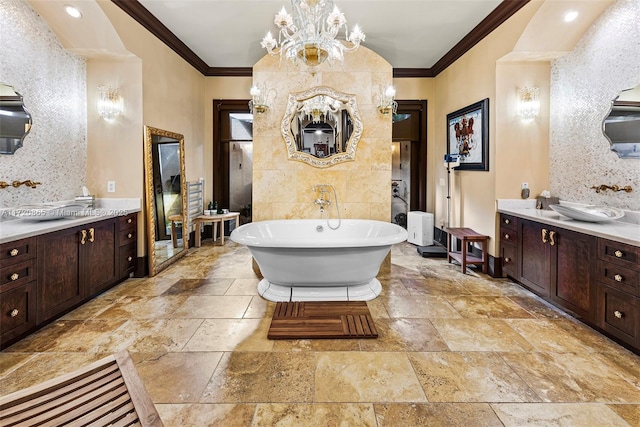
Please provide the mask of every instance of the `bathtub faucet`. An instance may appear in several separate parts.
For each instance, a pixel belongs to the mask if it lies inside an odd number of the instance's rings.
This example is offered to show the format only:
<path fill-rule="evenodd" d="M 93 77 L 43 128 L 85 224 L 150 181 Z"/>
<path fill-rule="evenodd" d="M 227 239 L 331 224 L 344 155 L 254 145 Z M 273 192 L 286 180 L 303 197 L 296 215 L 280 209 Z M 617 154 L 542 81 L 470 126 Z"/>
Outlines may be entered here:
<path fill-rule="evenodd" d="M 312 191 L 320 191 L 320 198 L 317 198 L 313 203 L 320 206 L 320 212 L 323 213 L 325 206 L 329 206 L 331 202 L 329 198 L 325 198 L 325 193 L 330 193 L 331 186 L 326 184 L 320 184 L 312 186 Z"/>

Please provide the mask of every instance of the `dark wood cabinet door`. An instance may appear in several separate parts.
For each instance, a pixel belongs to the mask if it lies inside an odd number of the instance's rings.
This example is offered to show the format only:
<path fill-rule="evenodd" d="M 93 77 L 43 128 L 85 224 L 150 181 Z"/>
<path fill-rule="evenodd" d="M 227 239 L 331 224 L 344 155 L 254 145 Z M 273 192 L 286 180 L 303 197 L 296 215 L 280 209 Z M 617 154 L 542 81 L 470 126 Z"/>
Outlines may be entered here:
<path fill-rule="evenodd" d="M 533 292 L 541 296 L 545 297 L 549 296 L 551 274 L 551 266 L 549 238 L 549 227 L 545 225 L 534 222 L 523 220 L 519 220 L 519 235 L 521 243 L 521 252 L 519 258 L 519 272 L 520 276 L 519 281 Z"/>
<path fill-rule="evenodd" d="M 57 315 L 82 301 L 85 295 L 80 280 L 80 228 L 73 228 L 39 236 L 37 242 L 37 264 L 38 278 L 37 282 L 38 308 L 38 323 L 43 322 Z"/>
<path fill-rule="evenodd" d="M 554 234 L 549 243 L 554 243 L 555 250 L 552 250 L 551 300 L 572 311 L 585 320 L 592 321 L 595 317 L 595 293 L 594 289 L 596 266 L 595 258 L 597 239 L 593 236 L 561 229 L 553 229 Z"/>
<path fill-rule="evenodd" d="M 118 272 L 118 257 L 116 241 L 116 220 L 107 220 L 88 225 L 84 228 L 87 233 L 86 243 L 82 247 L 82 256 L 81 260 L 82 270 L 82 279 L 85 285 L 89 296 L 93 295 L 107 288 L 117 280 Z"/>

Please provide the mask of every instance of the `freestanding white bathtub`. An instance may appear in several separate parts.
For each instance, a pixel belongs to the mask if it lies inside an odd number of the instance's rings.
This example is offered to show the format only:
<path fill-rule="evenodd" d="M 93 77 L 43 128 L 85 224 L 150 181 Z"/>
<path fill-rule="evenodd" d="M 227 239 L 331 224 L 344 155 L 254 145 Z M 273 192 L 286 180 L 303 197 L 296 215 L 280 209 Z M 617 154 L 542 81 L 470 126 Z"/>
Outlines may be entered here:
<path fill-rule="evenodd" d="M 230 239 L 248 247 L 259 267 L 264 278 L 258 285 L 258 293 L 270 301 L 312 301 L 371 300 L 381 293 L 381 284 L 376 278 L 382 262 L 393 244 L 406 240 L 408 235 L 405 229 L 397 225 L 380 221 L 352 219 L 342 220 L 339 227 L 335 230 L 339 220 L 300 219 L 296 220 L 277 220 L 249 223 L 236 228 L 231 234 Z"/>

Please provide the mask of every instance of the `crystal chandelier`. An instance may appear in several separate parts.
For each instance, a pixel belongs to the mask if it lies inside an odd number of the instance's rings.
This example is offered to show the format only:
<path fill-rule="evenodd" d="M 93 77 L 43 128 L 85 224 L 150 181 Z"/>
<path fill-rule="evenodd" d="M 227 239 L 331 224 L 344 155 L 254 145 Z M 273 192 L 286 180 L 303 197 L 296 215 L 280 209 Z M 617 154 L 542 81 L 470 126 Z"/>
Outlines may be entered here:
<path fill-rule="evenodd" d="M 312 123 L 319 123 L 323 121 L 335 121 L 331 115 L 331 113 L 337 113 L 340 109 L 341 102 L 332 98 L 321 95 L 302 101 L 299 109 L 300 111 L 300 115 L 312 121 Z M 324 116 L 324 120 L 322 120 L 322 116 Z"/>
<path fill-rule="evenodd" d="M 365 40 L 365 35 L 356 25 L 351 33 L 348 32 L 344 15 L 333 4 L 333 0 L 291 0 L 293 11 L 293 16 L 288 13 L 284 7 L 275 17 L 274 22 L 279 29 L 278 40 L 274 39 L 270 32 L 262 39 L 261 46 L 267 49 L 270 54 L 290 59 L 296 65 L 301 61 L 310 68 L 312 73 L 316 72 L 318 66 L 327 60 L 330 65 L 338 61 L 342 64 L 344 60 L 343 55 L 344 51 L 353 51 L 357 49 L 361 42 Z M 336 39 L 337 34 L 344 27 L 346 43 Z"/>

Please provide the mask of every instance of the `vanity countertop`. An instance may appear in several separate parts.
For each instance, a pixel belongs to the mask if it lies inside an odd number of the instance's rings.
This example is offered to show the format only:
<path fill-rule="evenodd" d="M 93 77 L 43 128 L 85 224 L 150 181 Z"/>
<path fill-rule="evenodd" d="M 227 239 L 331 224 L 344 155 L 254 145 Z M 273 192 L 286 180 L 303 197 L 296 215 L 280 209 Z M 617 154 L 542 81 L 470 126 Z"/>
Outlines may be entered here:
<path fill-rule="evenodd" d="M 4 243 L 79 226 L 115 217 L 122 216 L 141 211 L 141 204 L 140 199 L 96 199 L 96 208 L 83 210 L 81 215 L 65 218 L 42 221 L 15 218 L 8 215 L 3 215 L 0 224 L 0 243 Z"/>
<path fill-rule="evenodd" d="M 535 201 L 531 201 L 533 203 L 522 203 L 530 201 L 509 200 L 497 200 L 497 212 L 503 213 L 578 232 L 640 247 L 640 225 L 638 213 L 626 211 L 625 217 L 619 220 L 595 223 L 579 221 L 566 217 L 552 210 L 543 210 L 535 208 Z"/>

